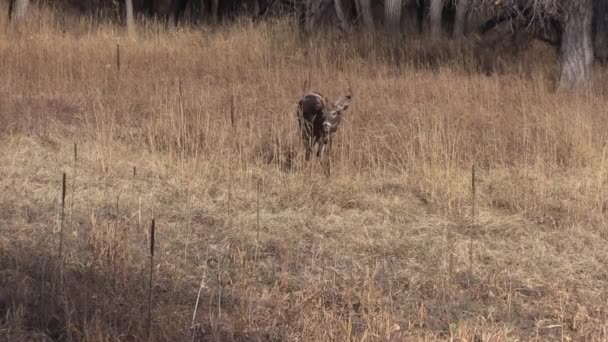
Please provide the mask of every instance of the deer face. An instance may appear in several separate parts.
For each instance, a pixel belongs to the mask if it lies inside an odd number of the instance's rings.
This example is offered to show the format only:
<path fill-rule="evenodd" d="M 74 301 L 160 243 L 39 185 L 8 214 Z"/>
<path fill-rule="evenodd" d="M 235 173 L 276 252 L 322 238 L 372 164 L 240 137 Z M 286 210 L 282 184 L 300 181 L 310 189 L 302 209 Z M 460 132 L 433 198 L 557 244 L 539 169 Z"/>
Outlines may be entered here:
<path fill-rule="evenodd" d="M 324 140 L 328 139 L 330 135 L 336 132 L 340 125 L 343 111 L 345 111 L 350 105 L 351 100 L 351 96 L 347 95 L 339 100 L 333 104 L 326 104 L 323 111 L 323 132 L 322 137 Z"/>

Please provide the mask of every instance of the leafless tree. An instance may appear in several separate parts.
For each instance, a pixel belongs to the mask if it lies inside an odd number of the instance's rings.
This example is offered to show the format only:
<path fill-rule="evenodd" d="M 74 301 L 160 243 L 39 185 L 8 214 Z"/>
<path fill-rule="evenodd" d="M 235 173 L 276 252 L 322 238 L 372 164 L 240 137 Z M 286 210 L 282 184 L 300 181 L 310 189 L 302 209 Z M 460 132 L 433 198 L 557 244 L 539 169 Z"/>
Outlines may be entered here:
<path fill-rule="evenodd" d="M 594 0 L 594 8 L 593 31 L 594 37 L 594 49 L 596 57 L 602 61 L 608 60 L 608 1 L 604 0 Z"/>
<path fill-rule="evenodd" d="M 133 1 L 131 0 L 125 0 L 125 16 L 127 29 L 131 35 L 132 31 L 133 33 L 134 27 L 134 18 L 133 5 Z"/>
<path fill-rule="evenodd" d="M 344 31 L 348 31 L 350 27 L 350 22 L 348 14 L 349 10 L 350 0 L 334 0 L 334 8 L 339 22 L 340 28 Z"/>
<path fill-rule="evenodd" d="M 592 66 L 594 55 L 593 51 L 592 32 L 592 0 L 576 0 L 576 3 L 572 3 L 565 7 L 566 11 L 564 17 L 564 28 L 560 52 L 561 56 L 561 85 L 569 87 L 575 87 L 588 82 L 591 78 L 592 74 Z"/>
<path fill-rule="evenodd" d="M 363 23 L 365 27 L 369 32 L 374 32 L 375 28 L 374 20 L 372 12 L 372 7 L 371 0 L 356 0 L 357 11 L 362 19 Z"/>
<path fill-rule="evenodd" d="M 430 30 L 432 39 L 437 39 L 441 35 L 442 29 L 442 17 L 444 2 L 443 0 L 430 0 Z"/>
<path fill-rule="evenodd" d="M 560 64 L 561 68 L 560 83 L 563 87 L 572 88 L 588 83 L 592 76 L 593 48 L 592 28 L 593 14 L 593 0 L 472 0 L 475 8 L 493 9 L 512 12 L 507 17 L 516 17 L 521 16 L 528 19 L 531 27 L 535 24 L 547 22 L 547 18 L 554 18 L 560 24 L 561 36 L 559 40 L 560 48 Z"/>
<path fill-rule="evenodd" d="M 19 20 L 25 17 L 27 13 L 29 5 L 29 0 L 9 0 L 9 13 L 8 11 L 9 20 L 16 19 L 14 20 Z"/>
<path fill-rule="evenodd" d="M 385 0 L 385 24 L 388 34 L 394 37 L 400 32 L 400 26 L 402 10 L 403 5 L 402 0 Z"/>
<path fill-rule="evenodd" d="M 456 16 L 455 18 L 453 36 L 456 38 L 460 38 L 464 36 L 466 28 L 467 21 L 469 10 L 470 0 L 457 0 L 456 5 Z"/>

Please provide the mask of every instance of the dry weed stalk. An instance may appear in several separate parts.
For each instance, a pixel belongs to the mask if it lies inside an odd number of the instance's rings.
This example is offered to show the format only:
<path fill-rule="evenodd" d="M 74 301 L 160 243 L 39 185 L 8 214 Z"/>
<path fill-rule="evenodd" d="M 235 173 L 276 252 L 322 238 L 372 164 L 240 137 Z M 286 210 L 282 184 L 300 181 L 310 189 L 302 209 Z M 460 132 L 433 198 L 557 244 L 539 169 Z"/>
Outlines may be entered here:
<path fill-rule="evenodd" d="M 451 282 L 453 279 L 454 259 L 453 244 L 454 246 L 453 239 L 451 229 L 449 228 L 449 224 L 446 223 L 445 230 L 446 228 L 446 242 L 448 254 L 448 278 Z"/>
<path fill-rule="evenodd" d="M 196 320 L 197 313 L 202 291 L 206 286 L 206 273 L 204 273 L 200 283 L 193 313 L 191 328 L 192 330 L 192 341 L 194 342 L 198 332 L 197 328 L 199 327 L 195 324 Z"/>

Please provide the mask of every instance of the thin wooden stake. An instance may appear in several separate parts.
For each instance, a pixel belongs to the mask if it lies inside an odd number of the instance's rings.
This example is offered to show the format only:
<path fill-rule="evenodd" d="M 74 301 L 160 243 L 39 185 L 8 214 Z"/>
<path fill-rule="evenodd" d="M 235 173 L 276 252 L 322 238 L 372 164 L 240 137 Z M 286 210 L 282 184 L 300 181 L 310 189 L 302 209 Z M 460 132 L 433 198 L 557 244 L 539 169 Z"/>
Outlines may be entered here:
<path fill-rule="evenodd" d="M 259 241 L 260 231 L 260 201 L 261 183 L 261 179 L 258 179 L 257 186 L 257 218 L 256 216 L 257 222 L 257 237 Z"/>
<path fill-rule="evenodd" d="M 117 44 L 116 53 L 116 62 L 117 70 L 118 74 L 120 74 L 121 68 L 121 57 L 120 48 L 120 44 Z"/>
<path fill-rule="evenodd" d="M 70 226 L 71 226 L 73 214 L 74 200 L 75 196 L 75 192 L 77 173 L 77 167 L 78 151 L 78 147 L 77 143 L 74 143 L 73 148 L 73 157 L 74 161 L 73 170 L 73 175 L 72 190 L 70 206 Z"/>
<path fill-rule="evenodd" d="M 63 262 L 62 258 L 63 244 L 64 218 L 65 220 L 65 209 L 66 187 L 66 174 L 64 171 L 62 178 L 62 184 L 61 207 L 61 211 L 60 232 L 59 245 L 58 258 L 60 266 L 62 266 Z"/>
<path fill-rule="evenodd" d="M 450 228 L 448 224 L 446 224 L 446 238 L 448 253 L 449 253 L 448 260 L 448 270 L 449 280 L 451 281 L 453 278 L 454 260 L 453 245 L 452 236 Z"/>
<path fill-rule="evenodd" d="M 472 203 L 471 224 L 470 240 L 469 251 L 469 274 L 472 275 L 473 265 L 473 229 L 475 229 L 476 201 L 476 173 L 475 164 L 472 165 L 471 186 L 471 199 Z"/>
<path fill-rule="evenodd" d="M 231 97 L 230 116 L 231 125 L 233 130 L 236 128 L 236 122 L 235 115 L 236 107 L 234 91 Z"/>
<path fill-rule="evenodd" d="M 155 219 L 153 218 L 151 223 L 150 232 L 150 269 L 149 282 L 148 315 L 148 341 L 151 337 L 151 318 L 152 296 L 153 274 L 154 264 L 154 260 L 155 238 Z"/>
<path fill-rule="evenodd" d="M 135 183 L 137 172 L 135 164 L 133 167 L 132 174 L 132 189 L 134 192 L 135 188 Z"/>
<path fill-rule="evenodd" d="M 112 253 L 112 282 L 114 286 L 116 282 L 116 265 L 117 247 L 118 243 L 117 238 L 117 233 L 119 226 L 120 221 L 119 217 L 120 213 L 119 202 L 120 194 L 118 194 L 116 198 L 116 202 L 115 225 L 113 235 L 113 239 L 112 246 L 113 244 Z"/>
<path fill-rule="evenodd" d="M 256 245 L 254 261 L 255 260 L 257 261 L 260 236 L 260 201 L 261 183 L 261 179 L 258 179 L 257 184 L 257 201 L 256 212 L 257 230 Z"/>

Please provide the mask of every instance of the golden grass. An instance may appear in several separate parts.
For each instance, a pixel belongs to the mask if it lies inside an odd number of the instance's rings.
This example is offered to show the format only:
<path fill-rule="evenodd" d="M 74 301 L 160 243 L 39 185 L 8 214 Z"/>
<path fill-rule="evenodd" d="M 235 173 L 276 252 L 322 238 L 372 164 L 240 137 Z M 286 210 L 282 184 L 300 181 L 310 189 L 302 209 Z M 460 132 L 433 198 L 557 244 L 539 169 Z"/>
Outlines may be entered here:
<path fill-rule="evenodd" d="M 0 20 L 0 190 L 0 334 L 11 340 L 33 340 L 40 336 L 90 341 L 145 340 L 147 318 L 148 226 L 156 218 L 155 286 L 153 290 L 152 331 L 155 340 L 251 340 L 360 341 L 461 340 L 465 341 L 550 340 L 608 340 L 608 289 L 606 209 L 607 137 L 605 70 L 597 69 L 596 85 L 577 94 L 553 91 L 554 56 L 537 46 L 516 62 L 507 58 L 502 72 L 489 77 L 477 72 L 473 49 L 461 51 L 448 43 L 435 47 L 412 38 L 398 48 L 356 37 L 301 40 L 286 21 L 252 24 L 244 21 L 229 27 L 167 30 L 159 23 L 139 23 L 136 35 L 128 38 L 120 27 L 90 19 L 78 19 L 39 8 L 18 28 Z M 332 177 L 325 178 L 318 162 L 304 163 L 295 117 L 295 104 L 306 82 L 329 97 L 341 95 L 351 83 L 356 97 L 336 138 L 332 155 Z M 59 231 L 62 172 L 68 174 L 62 274 L 55 268 Z M 477 217 L 471 226 L 470 169 L 477 164 Z M 295 167 L 286 170 L 285 152 L 296 151 Z M 120 44 L 121 72 L 117 73 L 116 50 Z M 78 143 L 78 162 L 74 163 L 73 144 Z M 259 212 L 257 206 L 257 183 L 261 187 Z"/>

